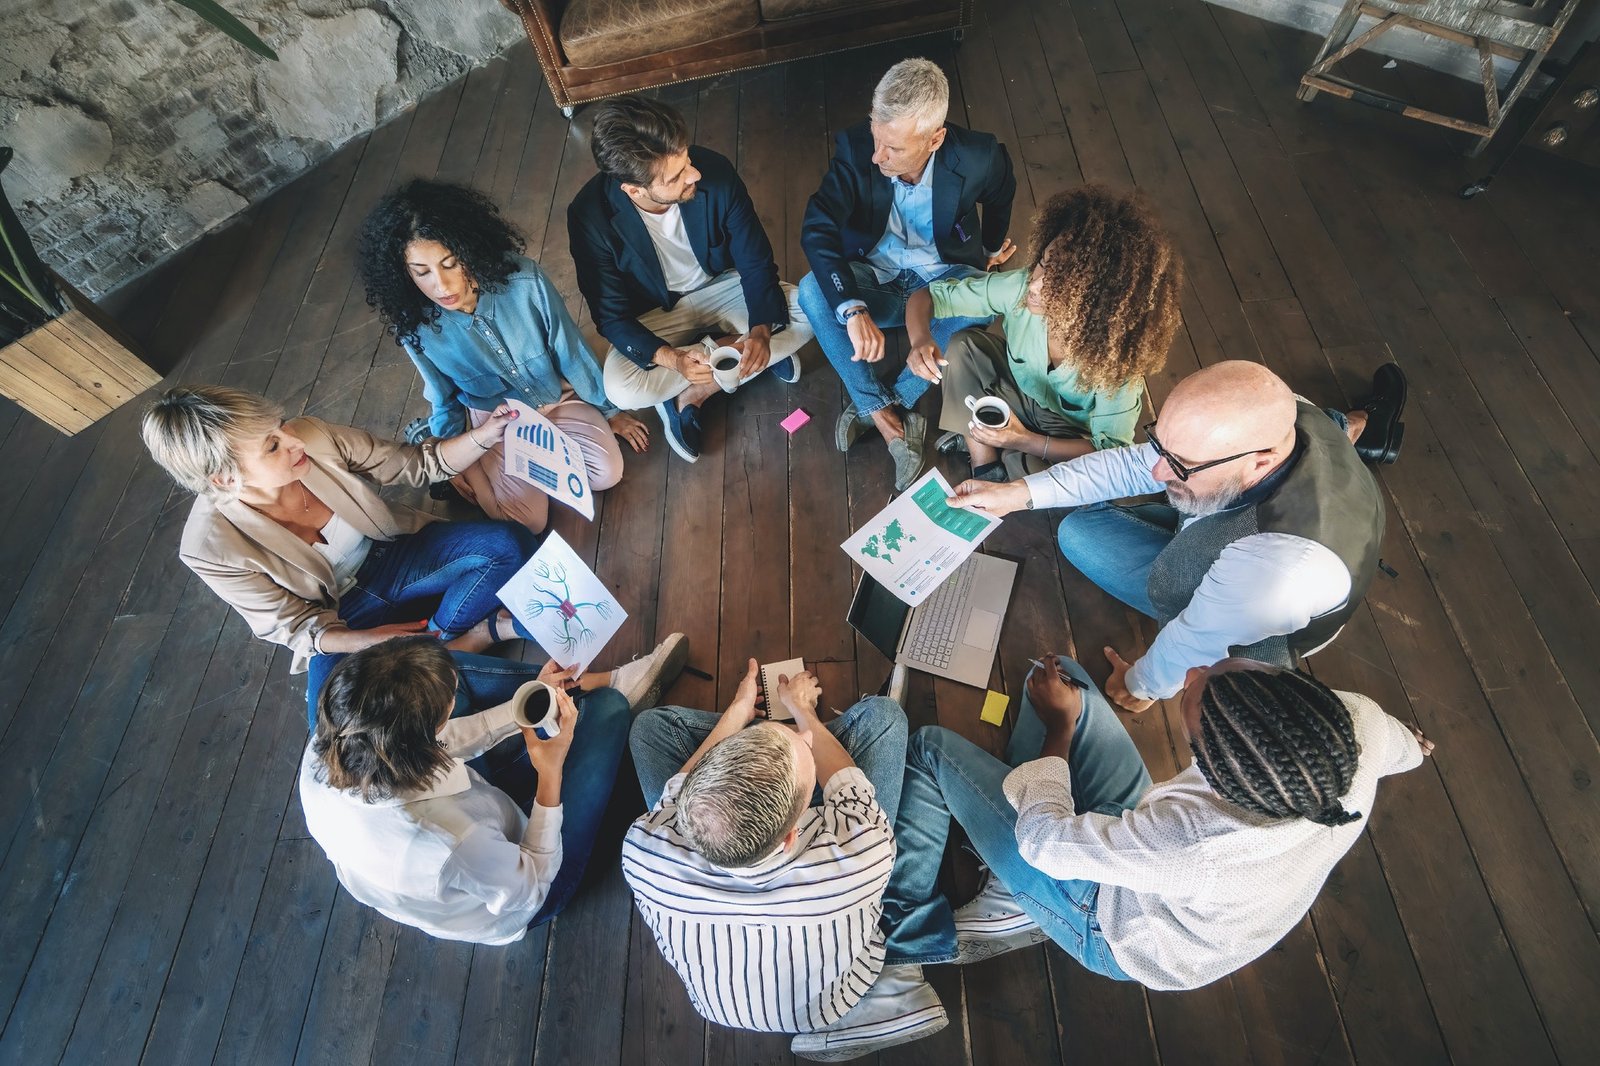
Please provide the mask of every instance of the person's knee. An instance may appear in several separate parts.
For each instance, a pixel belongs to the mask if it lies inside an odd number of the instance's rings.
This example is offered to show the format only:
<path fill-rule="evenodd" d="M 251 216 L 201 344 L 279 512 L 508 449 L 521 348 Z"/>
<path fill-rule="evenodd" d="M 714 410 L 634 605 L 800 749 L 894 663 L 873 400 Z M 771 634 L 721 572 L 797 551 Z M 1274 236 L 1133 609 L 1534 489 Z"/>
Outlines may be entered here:
<path fill-rule="evenodd" d="M 622 478 L 625 466 L 625 459 L 615 436 L 609 436 L 606 440 L 599 454 L 591 458 L 586 470 L 591 491 L 603 491 L 611 488 L 618 484 Z"/>
<path fill-rule="evenodd" d="M 944 355 L 954 367 L 959 361 L 962 366 L 973 362 L 983 355 L 980 336 L 986 336 L 981 330 L 973 328 L 965 328 L 954 333 L 947 344 Z"/>
<path fill-rule="evenodd" d="M 1066 514 L 1058 525 L 1056 539 L 1060 552 L 1070 561 L 1081 559 L 1088 553 L 1103 545 L 1103 540 L 1099 533 L 1098 509 L 1094 507 L 1080 507 Z"/>
<path fill-rule="evenodd" d="M 630 708 L 625 696 L 613 688 L 605 687 L 588 692 L 581 697 L 581 717 L 587 719 L 596 730 L 608 732 L 612 730 L 629 730 Z"/>
<path fill-rule="evenodd" d="M 519 567 L 538 550 L 539 540 L 535 532 L 519 522 L 497 520 L 492 523 L 487 547 L 488 553 L 502 562 Z"/>
<path fill-rule="evenodd" d="M 908 722 L 904 709 L 895 701 L 885 696 L 871 696 L 859 702 L 854 710 L 862 716 L 862 725 L 885 742 L 905 747 L 908 730 Z"/>
<path fill-rule="evenodd" d="M 637 764 L 643 754 L 655 750 L 663 750 L 671 746 L 671 742 L 677 730 L 677 723 L 667 708 L 659 707 L 643 711 L 634 720 L 630 729 L 629 746 Z"/>
<path fill-rule="evenodd" d="M 933 725 L 920 727 L 910 735 L 907 746 L 907 763 L 922 769 L 931 771 L 946 751 L 951 740 L 960 739 L 958 735 L 944 727 Z"/>

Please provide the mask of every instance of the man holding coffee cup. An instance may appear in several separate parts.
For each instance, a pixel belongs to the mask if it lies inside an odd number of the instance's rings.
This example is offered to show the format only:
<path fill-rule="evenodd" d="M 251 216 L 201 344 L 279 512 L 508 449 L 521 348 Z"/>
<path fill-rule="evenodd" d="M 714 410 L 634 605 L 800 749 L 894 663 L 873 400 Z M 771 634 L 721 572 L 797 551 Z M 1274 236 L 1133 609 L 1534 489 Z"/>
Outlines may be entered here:
<path fill-rule="evenodd" d="M 945 1011 L 917 965 L 885 967 L 881 899 L 896 857 L 892 825 L 904 774 L 907 724 L 901 706 L 886 697 L 865 698 L 824 727 L 816 713 L 820 687 L 811 673 L 781 679 L 773 695 L 794 715 L 793 727 L 766 720 L 759 706 L 758 667 L 753 658 L 731 704 L 721 716 L 682 707 L 662 707 L 640 715 L 629 742 L 650 811 L 633 824 L 623 846 L 623 868 L 638 906 L 666 959 L 679 974 L 697 1011 L 712 1022 L 738 1028 L 797 1034 L 790 1048 L 801 1057 L 844 1059 L 936 1032 L 948 1022 Z"/>
<path fill-rule="evenodd" d="M 663 103 L 636 96 L 620 96 L 599 104 L 594 114 L 592 150 L 600 171 L 575 197 L 568 210 L 569 237 L 579 285 L 598 330 L 611 344 L 603 374 L 609 400 L 625 409 L 656 408 L 672 450 L 691 463 L 699 457 L 702 434 L 698 407 L 719 391 L 729 392 L 768 369 L 787 384 L 799 381 L 798 351 L 813 335 L 799 308 L 795 286 L 780 282 L 771 247 L 746 188 L 727 158 L 690 142 L 683 117 Z M 703 346 L 700 339 L 708 333 L 724 341 Z"/>
<path fill-rule="evenodd" d="M 1327 412 L 1294 395 L 1283 381 L 1259 363 L 1227 360 L 1194 373 L 1175 386 L 1142 444 L 1094 452 L 1006 485 L 974 479 L 960 484 L 949 503 L 999 516 L 1024 508 L 1074 507 L 1059 526 L 1058 543 L 1067 560 L 1104 590 L 1162 624 L 1146 654 L 1129 664 L 1111 647 L 1104 649 L 1112 670 L 1104 691 L 1113 702 L 1134 713 L 1178 692 L 1188 671 L 1236 655 L 1288 668 L 1333 640 L 1359 605 L 1377 569 L 1385 519 L 1382 495 L 1354 445 L 1359 425 L 1392 437 L 1400 405 L 1373 402 L 1348 416 Z M 1116 506 L 1108 501 L 1165 491 L 1167 502 Z M 1401 372 L 1391 364 L 1379 371 L 1378 384 Z"/>
<path fill-rule="evenodd" d="M 844 452 L 867 431 L 881 433 L 895 464 L 895 489 L 904 491 L 922 471 L 926 420 L 913 410 L 930 381 L 904 368 L 891 382 L 879 379 L 885 348 L 883 329 L 905 323 L 909 297 L 940 279 L 975 276 L 1004 263 L 1015 250 L 1007 236 L 1016 183 L 1007 151 L 993 136 L 946 123 L 949 87 L 941 68 L 927 59 L 907 59 L 891 67 L 874 90 L 870 121 L 838 133 L 830 169 L 807 205 L 800 239 L 812 271 L 800 283 L 800 302 L 824 352 L 851 396 L 836 428 L 836 446 Z M 984 324 L 991 316 L 935 318 L 931 332 L 941 347 L 960 329 Z"/>

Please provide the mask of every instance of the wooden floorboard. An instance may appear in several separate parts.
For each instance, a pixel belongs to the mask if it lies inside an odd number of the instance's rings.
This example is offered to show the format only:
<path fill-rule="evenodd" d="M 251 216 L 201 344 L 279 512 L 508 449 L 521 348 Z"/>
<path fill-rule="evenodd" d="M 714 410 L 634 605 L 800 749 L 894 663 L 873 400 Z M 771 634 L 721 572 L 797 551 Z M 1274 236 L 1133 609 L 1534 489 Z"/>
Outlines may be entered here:
<path fill-rule="evenodd" d="M 1413 377 L 1404 457 L 1380 475 L 1390 513 L 1383 575 L 1344 634 L 1311 665 L 1329 685 L 1365 693 L 1439 742 L 1432 762 L 1383 784 L 1370 826 L 1301 924 L 1256 964 L 1194 993 L 1155 993 L 1091 976 L 1053 945 L 930 975 L 952 1018 L 938 1037 L 877 1056 L 883 1066 L 1039 1062 L 1358 1064 L 1586 1062 L 1600 1042 L 1599 681 L 1589 638 L 1600 626 L 1596 477 L 1600 470 L 1600 183 L 1526 152 L 1473 202 L 1453 196 L 1473 168 L 1452 135 L 1325 96 L 1303 105 L 1293 93 L 1316 40 L 1197 0 L 991 0 L 959 46 L 929 37 L 657 90 L 686 114 L 696 141 L 737 161 L 789 282 L 806 272 L 798 225 L 839 130 L 863 118 L 875 79 L 895 59 L 926 53 L 952 77 L 951 120 L 997 134 L 1010 150 L 1020 184 L 1010 237 L 1025 248 L 1034 206 L 1084 180 L 1140 190 L 1172 233 L 1187 268 L 1183 330 L 1150 390 L 1156 404 L 1185 373 L 1225 358 L 1262 359 L 1319 403 L 1348 404 L 1377 363 L 1395 358 Z M 701 1022 L 632 906 L 617 867 L 617 834 L 640 802 L 628 760 L 584 889 L 561 916 L 508 949 L 435 942 L 353 903 L 306 832 L 293 787 L 303 736 L 303 682 L 178 563 L 175 547 L 189 503 L 143 455 L 134 404 L 68 439 L 8 405 L 1 409 L 0 640 L 0 750 L 13 768 L 0 792 L 0 1062 L 694 1064 L 794 1063 L 786 1037 L 730 1031 Z M 474 183 L 493 196 L 597 344 L 567 253 L 566 204 L 594 171 L 586 127 L 559 114 L 525 44 L 460 78 L 108 301 L 172 381 L 220 381 L 266 392 L 287 407 L 391 435 L 425 407 L 412 367 L 367 307 L 355 266 L 355 234 L 375 199 L 413 175 Z M 654 439 L 588 523 L 563 510 L 551 524 L 624 593 L 631 615 L 607 652 L 623 660 L 682 630 L 709 681 L 685 674 L 667 699 L 719 710 L 751 658 L 806 657 L 837 709 L 881 685 L 889 664 L 842 624 L 855 576 L 836 546 L 889 499 L 890 463 L 875 438 L 842 456 L 830 444 L 843 390 L 813 345 L 798 386 L 765 380 L 707 408 L 706 453 L 690 466 Z M 1103 645 L 1136 653 L 1154 629 L 1090 587 L 1056 552 L 1052 514 L 1013 517 L 985 546 L 1022 564 L 991 685 L 1018 697 L 1029 656 L 1054 647 L 1104 677 Z M 906 708 L 913 727 L 938 722 L 999 754 L 1010 731 L 978 722 L 979 691 L 915 675 Z M 1189 761 L 1174 704 L 1123 720 L 1158 781 Z M 1465 87 L 1427 72 L 1356 56 L 1363 75 L 1424 100 L 1452 99 Z M 971 858 L 954 849 L 946 867 L 957 895 L 977 887 Z M 813 421 L 791 437 L 776 422 L 799 406 Z"/>

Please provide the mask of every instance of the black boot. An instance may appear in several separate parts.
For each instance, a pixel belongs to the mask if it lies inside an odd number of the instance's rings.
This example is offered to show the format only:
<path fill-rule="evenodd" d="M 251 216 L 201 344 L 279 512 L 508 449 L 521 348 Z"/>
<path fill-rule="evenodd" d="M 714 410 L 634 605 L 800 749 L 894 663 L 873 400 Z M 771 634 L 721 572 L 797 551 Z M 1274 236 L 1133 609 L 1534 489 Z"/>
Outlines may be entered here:
<path fill-rule="evenodd" d="M 1401 419 L 1407 396 L 1407 378 L 1396 363 L 1386 363 L 1375 372 L 1371 392 L 1356 403 L 1356 407 L 1368 414 L 1368 423 L 1354 444 L 1363 461 L 1383 465 L 1394 464 L 1400 452 L 1405 427 Z"/>

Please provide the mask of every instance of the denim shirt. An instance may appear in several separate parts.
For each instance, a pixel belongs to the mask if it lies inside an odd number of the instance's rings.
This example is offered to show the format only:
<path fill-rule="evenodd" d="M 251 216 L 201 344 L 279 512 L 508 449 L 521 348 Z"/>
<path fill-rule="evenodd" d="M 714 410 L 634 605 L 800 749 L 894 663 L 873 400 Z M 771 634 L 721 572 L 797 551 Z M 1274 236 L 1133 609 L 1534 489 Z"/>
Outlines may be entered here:
<path fill-rule="evenodd" d="M 505 399 L 516 399 L 536 409 L 560 400 L 565 379 L 579 398 L 599 409 L 608 418 L 618 411 L 605 394 L 600 368 L 557 291 L 533 260 L 515 256 L 515 269 L 499 291 L 482 290 L 473 314 L 445 309 L 433 325 L 420 328 L 417 341 L 403 346 L 422 377 L 425 395 L 432 407 L 430 430 L 437 437 L 453 436 L 467 429 L 466 407 L 490 412 Z"/>

